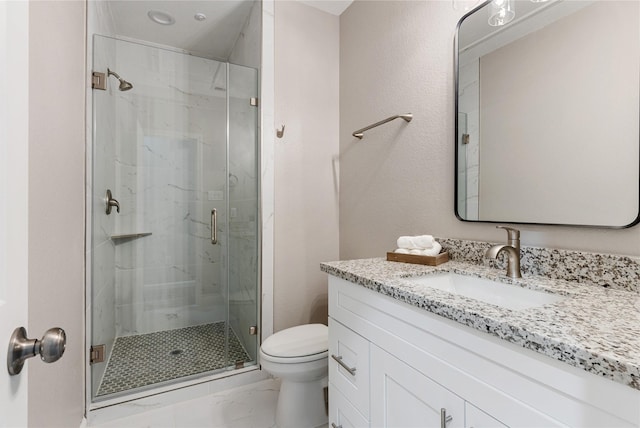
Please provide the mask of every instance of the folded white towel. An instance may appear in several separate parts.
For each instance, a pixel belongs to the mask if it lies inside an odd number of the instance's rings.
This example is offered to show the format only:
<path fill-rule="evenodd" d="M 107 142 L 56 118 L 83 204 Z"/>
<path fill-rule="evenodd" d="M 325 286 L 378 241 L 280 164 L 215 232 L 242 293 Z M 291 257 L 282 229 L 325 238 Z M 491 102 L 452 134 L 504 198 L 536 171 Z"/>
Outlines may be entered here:
<path fill-rule="evenodd" d="M 402 236 L 397 239 L 397 247 L 401 249 L 414 249 L 419 248 L 415 245 L 414 238 L 415 237 L 409 236 Z"/>
<path fill-rule="evenodd" d="M 436 241 L 434 241 L 433 247 L 429 249 L 425 249 L 421 250 L 421 254 L 423 255 L 430 256 L 437 256 L 440 252 L 442 250 L 442 246 Z"/>
<path fill-rule="evenodd" d="M 433 248 L 435 240 L 434 239 L 432 235 L 420 235 L 422 236 L 417 236 L 413 237 L 413 242 L 416 247 L 422 249 L 429 249 Z"/>
<path fill-rule="evenodd" d="M 426 256 L 437 256 L 440 252 L 442 250 L 442 246 L 436 241 L 434 241 L 433 247 L 429 249 L 413 249 L 399 248 L 393 251 L 396 253 L 401 254 L 421 255 Z"/>
<path fill-rule="evenodd" d="M 421 235 L 419 236 L 402 236 L 397 239 L 397 247 L 401 249 L 432 249 L 434 246 L 435 240 L 432 235 Z"/>

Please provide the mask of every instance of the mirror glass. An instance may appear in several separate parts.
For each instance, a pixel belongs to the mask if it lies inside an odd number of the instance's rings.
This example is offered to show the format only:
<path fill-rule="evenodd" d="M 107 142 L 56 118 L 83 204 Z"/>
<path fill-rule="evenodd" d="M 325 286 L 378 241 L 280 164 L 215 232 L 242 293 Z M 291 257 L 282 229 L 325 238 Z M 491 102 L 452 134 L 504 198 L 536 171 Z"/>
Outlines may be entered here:
<path fill-rule="evenodd" d="M 529 0 L 515 0 L 515 19 L 506 25 L 493 27 L 488 24 L 488 2 L 463 17 L 459 23 L 456 39 L 456 214 L 460 220 L 471 221 L 617 227 L 628 227 L 638 223 L 640 203 L 639 83 L 640 67 L 640 1 L 561 1 L 533 2 Z"/>

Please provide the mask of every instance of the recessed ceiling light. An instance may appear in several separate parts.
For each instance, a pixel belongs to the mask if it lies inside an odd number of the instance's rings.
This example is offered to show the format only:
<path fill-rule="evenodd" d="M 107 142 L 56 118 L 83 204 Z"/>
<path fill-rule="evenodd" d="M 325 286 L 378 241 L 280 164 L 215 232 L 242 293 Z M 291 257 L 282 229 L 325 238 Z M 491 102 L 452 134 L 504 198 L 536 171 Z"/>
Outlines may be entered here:
<path fill-rule="evenodd" d="M 169 14 L 165 12 L 154 10 L 150 10 L 148 13 L 148 17 L 153 21 L 159 24 L 164 25 L 171 25 L 175 23 L 175 19 Z"/>
<path fill-rule="evenodd" d="M 198 21 L 202 21 L 206 20 L 207 17 L 206 16 L 204 13 L 197 13 L 194 15 L 194 19 Z"/>

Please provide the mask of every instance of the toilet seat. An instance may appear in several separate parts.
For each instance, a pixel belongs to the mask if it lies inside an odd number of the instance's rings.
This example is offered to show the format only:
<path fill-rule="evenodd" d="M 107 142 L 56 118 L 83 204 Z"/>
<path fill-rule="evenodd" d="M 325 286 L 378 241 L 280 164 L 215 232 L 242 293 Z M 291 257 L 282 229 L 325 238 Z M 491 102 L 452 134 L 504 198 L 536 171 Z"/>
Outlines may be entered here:
<path fill-rule="evenodd" d="M 286 329 L 276 333 L 271 336 L 264 341 L 261 347 L 261 353 L 263 358 L 269 361 L 281 363 L 298 363 L 322 359 L 328 357 L 328 327 L 322 324 L 307 324 Z"/>

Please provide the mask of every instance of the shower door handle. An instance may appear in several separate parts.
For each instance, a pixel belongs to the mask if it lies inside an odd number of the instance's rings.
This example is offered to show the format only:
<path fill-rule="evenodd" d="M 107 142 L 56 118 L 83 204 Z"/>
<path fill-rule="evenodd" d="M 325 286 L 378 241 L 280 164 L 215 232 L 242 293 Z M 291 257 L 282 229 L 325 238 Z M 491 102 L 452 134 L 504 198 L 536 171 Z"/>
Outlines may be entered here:
<path fill-rule="evenodd" d="M 213 245 L 217 244 L 217 210 L 212 208 L 211 213 L 211 242 Z"/>

